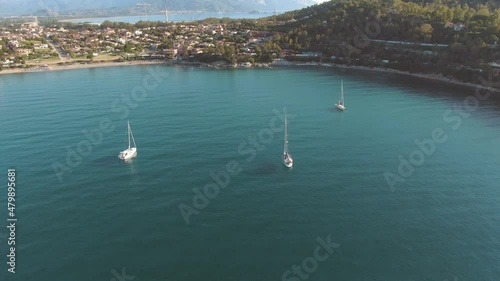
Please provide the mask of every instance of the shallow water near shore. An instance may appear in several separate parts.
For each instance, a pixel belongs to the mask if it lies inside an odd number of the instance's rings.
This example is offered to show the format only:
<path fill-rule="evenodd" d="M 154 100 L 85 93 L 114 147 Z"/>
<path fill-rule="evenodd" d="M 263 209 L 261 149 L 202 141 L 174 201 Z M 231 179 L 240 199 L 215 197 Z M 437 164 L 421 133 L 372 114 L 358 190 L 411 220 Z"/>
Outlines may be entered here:
<path fill-rule="evenodd" d="M 7 273 L 5 227 L 0 232 L 0 277 L 8 276 L 10 280 L 111 280 L 124 271 L 136 280 L 281 280 L 284 273 L 313 255 L 319 239 L 328 238 L 341 246 L 308 275 L 310 280 L 487 280 L 500 276 L 500 188 L 500 117 L 498 100 L 491 98 L 480 102 L 476 110 L 442 116 L 474 94 L 474 90 L 390 74 L 323 68 L 241 69 L 216 70 L 193 67 L 129 66 L 9 75 L 0 76 L 0 119 L 2 123 L 0 172 L 14 167 L 17 172 L 17 230 L 16 275 Z M 198 215 L 192 215 L 188 226 L 179 210 L 179 203 L 193 206 L 194 188 L 201 189 L 213 181 L 209 173 L 225 171 L 232 160 L 242 169 Z M 441 128 L 447 137 L 403 183 L 397 183 L 393 193 L 384 177 L 385 172 L 398 173 L 399 157 L 406 159 L 418 148 L 414 141 L 430 139 L 435 128 Z M 91 151 L 58 179 L 53 170 L 53 163 L 67 164 L 67 157 L 87 138 L 82 131 L 94 132 L 108 118 L 114 127 Z M 290 150 L 296 162 L 292 170 L 286 169 L 281 162 L 283 131 L 267 134 L 286 106 L 288 111 Z M 138 147 L 138 157 L 129 163 L 120 162 L 116 155 L 127 146 L 126 123 L 129 119 Z M 162 82 L 136 99 L 131 97 L 132 91 L 143 85 L 152 68 L 161 70 Z M 347 111 L 342 113 L 332 109 L 339 98 L 340 80 L 344 81 Z M 6 188 L 0 194 L 2 218 L 6 218 Z M 252 145 L 249 137 L 258 139 L 257 149 Z M 293 272 L 288 278 L 301 278 Z"/>

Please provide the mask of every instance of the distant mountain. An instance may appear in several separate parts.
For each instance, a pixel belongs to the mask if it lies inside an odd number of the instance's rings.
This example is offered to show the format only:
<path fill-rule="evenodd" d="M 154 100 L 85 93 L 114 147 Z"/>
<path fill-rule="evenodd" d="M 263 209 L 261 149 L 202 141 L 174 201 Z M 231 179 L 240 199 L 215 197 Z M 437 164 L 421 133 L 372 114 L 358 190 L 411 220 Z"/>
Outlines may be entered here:
<path fill-rule="evenodd" d="M 105 9 L 114 8 L 121 9 L 129 7 L 140 6 L 146 12 L 156 12 L 162 10 L 167 6 L 169 10 L 203 10 L 213 12 L 240 12 L 261 11 L 272 12 L 276 11 L 281 12 L 303 8 L 315 4 L 315 0 L 165 0 L 64 0 L 18 0 L 14 1 L 8 0 L 0 0 L 0 16 L 27 14 L 34 14 L 40 11 L 51 11 L 52 14 L 66 14 L 67 11 Z"/>

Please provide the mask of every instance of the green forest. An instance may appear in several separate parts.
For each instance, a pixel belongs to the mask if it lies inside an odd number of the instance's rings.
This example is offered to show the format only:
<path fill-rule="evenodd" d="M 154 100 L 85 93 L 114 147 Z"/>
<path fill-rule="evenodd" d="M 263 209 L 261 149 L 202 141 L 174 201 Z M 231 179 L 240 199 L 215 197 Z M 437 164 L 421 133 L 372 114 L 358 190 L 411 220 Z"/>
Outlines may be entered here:
<path fill-rule="evenodd" d="M 265 19 L 260 22 L 267 21 L 271 29 L 285 34 L 276 37 L 276 42 L 284 49 L 291 49 L 296 52 L 311 51 L 323 53 L 323 58 L 332 58 L 334 62 L 368 66 L 381 66 L 382 61 L 388 62 L 384 67 L 413 72 L 438 72 L 465 81 L 476 82 L 474 73 L 493 72 L 487 63 L 500 59 L 499 45 L 500 29 L 500 4 L 496 1 L 469 1 L 447 0 L 408 1 L 396 0 L 349 0 L 345 1 L 332 1 Z M 404 45 L 382 41 L 404 41 Z"/>

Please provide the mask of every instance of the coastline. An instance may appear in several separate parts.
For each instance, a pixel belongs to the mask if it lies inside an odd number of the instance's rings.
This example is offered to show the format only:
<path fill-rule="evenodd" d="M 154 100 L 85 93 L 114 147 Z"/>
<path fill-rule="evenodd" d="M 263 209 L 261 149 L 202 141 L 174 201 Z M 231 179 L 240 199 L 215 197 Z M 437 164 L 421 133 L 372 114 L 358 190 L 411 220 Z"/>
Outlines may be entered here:
<path fill-rule="evenodd" d="M 487 90 L 491 92 L 500 92 L 500 89 L 479 84 L 464 82 L 446 77 L 441 74 L 434 73 L 436 74 L 413 73 L 392 69 L 377 67 L 356 66 L 352 66 L 336 64 L 327 63 L 307 62 L 295 62 L 283 61 L 275 66 L 285 67 L 308 66 L 325 67 L 341 69 L 348 70 L 352 70 L 367 71 L 391 74 L 402 75 L 404 76 L 444 83 L 451 85 L 460 86 L 471 88 L 483 90 Z"/>
<path fill-rule="evenodd" d="M 76 63 L 61 65 L 53 64 L 49 64 L 47 69 L 42 66 L 38 66 L 26 69 L 17 68 L 15 69 L 4 69 L 0 71 L 0 75 L 31 73 L 46 72 L 67 70 L 82 69 L 94 68 L 109 67 L 123 66 L 146 65 L 154 65 L 165 64 L 170 65 L 171 63 L 164 61 L 128 61 L 126 62 L 104 62 L 82 63 Z"/>
<path fill-rule="evenodd" d="M 113 62 L 99 62 L 77 63 L 62 65 L 54 64 L 48 65 L 48 69 L 42 66 L 38 66 L 26 69 L 5 69 L 0 71 L 0 75 L 41 72 L 56 71 L 79 69 L 110 67 L 123 66 L 146 65 L 166 65 L 170 66 L 174 65 L 197 66 L 205 68 L 222 69 L 237 69 L 260 68 L 283 67 L 325 67 L 349 70 L 353 70 L 368 71 L 391 74 L 402 75 L 426 80 L 430 80 L 447 84 L 472 88 L 478 88 L 482 90 L 487 90 L 493 92 L 500 92 L 500 89 L 478 84 L 469 83 L 460 81 L 446 77 L 440 74 L 433 74 L 413 73 L 391 69 L 377 67 L 353 66 L 326 63 L 308 62 L 292 62 L 284 60 L 278 60 L 268 64 L 257 64 L 252 66 L 234 65 L 230 65 L 217 63 L 213 64 L 207 64 L 199 62 L 186 62 L 158 60 L 150 61 L 143 60 L 139 61 Z"/>
<path fill-rule="evenodd" d="M 76 21 L 82 21 L 91 22 L 91 20 L 100 19 L 116 19 L 132 17 L 151 16 L 163 16 L 163 14 L 153 14 L 149 15 L 140 15 L 120 16 L 106 16 L 100 17 L 102 16 L 94 17 L 77 18 L 73 18 L 61 19 L 57 21 L 59 22 L 67 22 L 72 23 Z"/>
<path fill-rule="evenodd" d="M 355 66 L 351 66 L 339 64 L 326 63 L 310 62 L 292 62 L 284 60 L 279 60 L 281 61 L 276 61 L 268 66 L 271 67 L 325 67 L 341 69 L 347 70 L 368 71 L 382 73 L 399 75 L 438 82 L 456 86 L 462 86 L 464 87 L 482 90 L 487 90 L 491 92 L 496 92 L 500 93 L 500 89 L 479 84 L 464 82 L 454 79 L 443 76 L 445 75 L 434 73 L 435 74 L 416 73 L 412 73 L 393 69 L 377 67 Z"/>
<path fill-rule="evenodd" d="M 471 88 L 483 90 L 487 90 L 491 92 L 500 92 L 500 89 L 479 84 L 464 82 L 454 79 L 446 77 L 441 74 L 436 74 L 413 73 L 391 69 L 381 68 L 374 68 L 359 66 L 350 66 L 334 65 L 333 67 L 337 68 L 348 69 L 352 69 L 364 71 L 372 71 L 391 74 L 401 75 L 427 80 L 435 81 L 457 86 L 461 86 Z"/>
<path fill-rule="evenodd" d="M 111 20 L 118 19 L 138 17 L 161 17 L 165 15 L 163 10 L 158 12 L 150 14 L 138 14 L 124 15 L 102 16 L 91 16 L 72 18 L 68 17 L 64 17 L 58 20 L 58 22 L 80 22 L 84 21 L 87 22 L 91 22 L 91 20 L 102 19 L 107 19 Z M 217 11 L 195 10 L 181 10 L 177 11 L 169 11 L 169 15 L 173 16 L 192 15 L 207 15 L 210 17 L 220 15 Z M 223 17 L 227 16 L 227 14 L 234 15 L 260 15 L 257 18 L 269 16 L 272 14 L 269 12 L 261 12 L 257 13 L 245 12 L 238 12 L 234 11 L 234 12 L 225 13 Z M 189 20 L 181 20 L 178 22 L 187 21 L 191 21 Z M 253 18 L 252 16 L 248 18 Z M 114 22 L 119 22 L 118 20 Z M 199 18 L 198 20 L 203 18 Z"/>

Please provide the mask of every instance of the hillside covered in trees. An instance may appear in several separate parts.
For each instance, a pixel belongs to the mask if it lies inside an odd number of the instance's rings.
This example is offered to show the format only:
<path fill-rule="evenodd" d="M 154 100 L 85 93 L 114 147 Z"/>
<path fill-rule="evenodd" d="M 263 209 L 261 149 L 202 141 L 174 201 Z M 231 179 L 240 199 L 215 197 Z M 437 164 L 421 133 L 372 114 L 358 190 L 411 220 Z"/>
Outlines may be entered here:
<path fill-rule="evenodd" d="M 267 21 L 271 29 L 282 32 L 275 40 L 284 49 L 290 49 L 296 52 L 312 51 L 322 53 L 324 58 L 332 58 L 339 63 L 373 66 L 379 66 L 383 60 L 386 67 L 415 72 L 437 72 L 453 76 L 461 80 L 475 80 L 473 73 L 485 71 L 494 72 L 487 64 L 500 58 L 499 38 L 500 34 L 500 2 L 489 0 L 466 1 L 460 0 L 353 0 L 339 1 L 335 0 L 262 20 Z"/>

